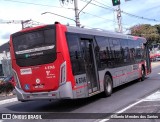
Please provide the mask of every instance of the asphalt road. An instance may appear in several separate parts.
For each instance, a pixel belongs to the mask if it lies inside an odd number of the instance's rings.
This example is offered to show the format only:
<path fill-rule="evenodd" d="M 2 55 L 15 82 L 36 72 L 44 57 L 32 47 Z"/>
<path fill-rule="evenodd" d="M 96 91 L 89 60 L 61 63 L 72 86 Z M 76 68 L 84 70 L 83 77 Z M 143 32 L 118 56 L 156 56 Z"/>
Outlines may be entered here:
<path fill-rule="evenodd" d="M 125 85 L 119 87 L 115 89 L 111 97 L 105 98 L 104 99 L 101 95 L 97 95 L 90 98 L 85 99 L 71 100 L 56 100 L 49 102 L 51 101 L 35 101 L 20 103 L 22 102 L 16 102 L 5 104 L 0 106 L 0 113 L 10 113 L 35 112 L 43 112 L 41 113 L 50 112 L 56 112 L 60 113 L 64 112 L 71 113 L 113 113 L 118 111 L 131 104 L 160 89 L 160 74 L 157 73 L 160 73 L 160 62 L 155 62 L 157 63 L 153 63 L 152 68 L 153 66 L 152 73 L 142 82 L 134 81 Z M 49 122 L 52 121 L 57 122 L 64 121 L 73 122 L 77 121 L 78 122 L 84 122 L 98 121 L 95 119 L 90 119 L 84 120 L 82 116 L 82 119 L 63 119 L 45 120 L 41 120 Z M 8 122 L 9 120 L 3 120 L 3 122 Z M 13 122 L 19 122 L 16 120 L 11 120 Z M 90 114 L 89 114 L 86 116 L 94 116 Z M 32 120 L 27 120 L 30 121 Z"/>

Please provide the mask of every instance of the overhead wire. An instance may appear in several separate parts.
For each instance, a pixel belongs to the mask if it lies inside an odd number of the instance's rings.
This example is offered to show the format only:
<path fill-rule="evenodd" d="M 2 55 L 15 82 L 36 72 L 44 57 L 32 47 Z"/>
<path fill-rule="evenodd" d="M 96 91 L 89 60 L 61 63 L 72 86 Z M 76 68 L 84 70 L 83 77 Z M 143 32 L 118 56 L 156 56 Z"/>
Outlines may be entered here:
<path fill-rule="evenodd" d="M 41 4 L 30 2 L 25 2 L 14 0 L 2 0 L 4 1 L 15 2 L 16 3 L 27 4 L 39 6 L 50 7 L 60 8 L 69 9 L 75 9 L 73 8 L 67 8 L 60 6 L 62 7 L 58 6 L 54 6 L 45 4 Z"/>
<path fill-rule="evenodd" d="M 109 7 L 106 7 L 99 5 L 96 4 L 91 2 L 90 4 L 94 5 L 95 6 L 99 7 L 113 11 L 113 9 Z M 86 1 L 82 0 L 80 1 L 88 3 L 88 1 L 84 0 Z"/>
<path fill-rule="evenodd" d="M 114 11 L 117 10 L 112 7 L 104 4 L 95 0 L 93 1 L 95 2 L 108 8 Z"/>
<path fill-rule="evenodd" d="M 55 6 L 44 4 L 40 4 L 29 2 L 25 2 L 14 0 L 5 0 L 3 1 L 15 2 L 24 4 L 28 4 L 40 6 L 51 7 L 59 8 L 70 9 L 74 10 L 74 8 L 67 8 L 60 6 L 62 7 L 56 6 Z M 95 0 L 93 1 L 96 3 L 91 2 L 93 3 L 89 3 L 91 4 L 98 7 L 109 10 L 114 11 L 116 11 L 116 9 L 114 9 L 114 8 L 107 5 L 103 3 L 99 2 Z M 160 20 L 152 19 L 144 17 L 136 16 L 138 15 L 131 14 L 127 12 L 121 11 L 122 13 L 127 15 L 133 17 L 140 19 L 144 19 L 150 21 L 155 21 L 159 22 Z M 115 23 L 118 23 L 116 21 L 104 18 L 97 15 L 92 14 L 87 12 L 82 12 L 93 16 L 94 16 L 98 18 L 100 18 L 106 20 L 111 21 Z M 81 1 L 85 2 L 89 2 L 86 0 L 81 0 Z M 122 23 L 124 25 L 128 25 L 123 23 Z M 100 5 L 95 4 L 97 3 Z"/>
<path fill-rule="evenodd" d="M 101 4 L 101 5 L 98 5 L 94 3 L 89 3 L 98 7 L 100 7 L 106 9 L 108 9 L 112 11 L 113 11 L 117 10 L 111 7 L 107 6 L 106 5 L 96 1 L 96 0 L 93 1 L 96 2 L 100 4 Z M 91 15 L 95 17 L 100 18 L 104 20 L 111 21 L 117 24 L 119 22 L 117 22 L 113 20 L 104 18 L 97 15 L 92 14 L 88 12 L 82 12 L 85 13 L 89 15 Z M 123 26 L 127 25 L 128 26 L 127 24 L 122 23 Z M 82 0 L 81 1 L 85 2 L 89 2 L 85 0 L 86 1 Z M 104 6 L 100 6 L 102 5 L 103 5 Z M 127 27 L 126 29 L 128 29 Z M 124 26 L 124 28 L 125 28 L 125 27 Z"/>
<path fill-rule="evenodd" d="M 133 17 L 140 19 L 151 21 L 155 21 L 160 22 L 160 20 L 153 19 L 144 17 L 143 16 L 139 16 L 126 12 L 121 10 L 122 13 L 127 15 Z M 90 3 L 93 5 L 100 7 L 104 9 L 113 10 L 111 11 L 115 11 L 117 10 L 103 3 L 99 2 L 95 0 L 93 1 L 100 4 L 101 4 L 101 5 L 98 5 L 94 3 Z M 84 0 L 80 0 L 83 1 L 84 3 Z M 102 5 L 103 5 L 104 6 L 100 6 Z"/>
<path fill-rule="evenodd" d="M 100 16 L 86 12 L 82 12 L 82 13 L 90 15 L 104 20 L 111 21 L 115 23 L 118 23 L 115 21 L 110 19 L 104 18 Z M 123 23 L 122 23 L 124 25 L 128 25 Z"/>
<path fill-rule="evenodd" d="M 55 6 L 44 4 L 40 4 L 29 2 L 25 2 L 14 0 L 3 0 L 5 1 L 16 2 L 17 3 L 28 4 L 40 6 L 53 7 L 59 8 L 70 9 L 74 10 L 74 8 L 67 8 L 63 7 Z M 114 21 L 116 23 L 114 20 L 111 20 L 103 18 L 99 16 L 95 15 L 92 14 L 87 12 L 82 12 L 93 16 L 94 16 L 98 18 L 100 18 L 105 20 Z M 86 2 L 88 0 L 83 0 L 83 2 Z M 92 3 L 91 2 L 91 4 L 92 4 Z M 97 6 L 98 6 L 98 5 L 97 4 Z"/>
<path fill-rule="evenodd" d="M 127 15 L 133 17 L 140 19 L 151 21 L 160 22 L 160 20 L 153 19 L 140 16 L 139 16 L 132 14 L 122 11 L 121 10 L 122 13 Z"/>
<path fill-rule="evenodd" d="M 40 6 L 51 7 L 60 8 L 69 9 L 73 9 L 74 11 L 74 8 L 67 8 L 60 6 L 62 7 L 56 6 L 54 6 L 45 4 L 41 4 L 29 2 L 25 2 L 14 0 L 3 0 L 6 1 L 13 2 L 25 4 L 28 4 Z M 138 16 L 124 11 L 121 11 L 122 13 L 127 15 L 133 17 L 140 19 L 151 21 L 153 21 L 160 22 L 160 20 L 148 18 L 142 16 Z M 107 5 L 103 3 L 99 2 L 95 0 L 93 1 L 101 5 L 98 5 L 94 3 L 89 3 L 98 7 L 100 7 L 104 9 L 107 9 L 113 11 L 117 10 L 115 9 L 114 8 Z M 81 0 L 81 1 L 85 2 L 89 2 L 86 0 Z"/>

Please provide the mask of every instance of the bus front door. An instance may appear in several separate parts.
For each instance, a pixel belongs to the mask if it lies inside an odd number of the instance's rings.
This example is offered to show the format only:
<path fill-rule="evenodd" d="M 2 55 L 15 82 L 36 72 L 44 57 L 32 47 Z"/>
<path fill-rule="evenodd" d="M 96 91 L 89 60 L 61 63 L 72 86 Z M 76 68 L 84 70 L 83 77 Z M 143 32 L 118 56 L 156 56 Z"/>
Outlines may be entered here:
<path fill-rule="evenodd" d="M 96 64 L 94 52 L 93 48 L 94 50 L 93 43 L 93 39 L 81 39 L 80 42 L 83 54 L 85 67 L 87 80 L 88 86 L 89 94 L 93 93 L 99 90 L 98 76 Z"/>
<path fill-rule="evenodd" d="M 148 75 L 150 72 L 151 74 L 151 60 L 150 59 L 149 48 L 147 44 L 145 46 L 145 53 L 146 57 L 145 55 L 146 61 L 146 65 Z"/>

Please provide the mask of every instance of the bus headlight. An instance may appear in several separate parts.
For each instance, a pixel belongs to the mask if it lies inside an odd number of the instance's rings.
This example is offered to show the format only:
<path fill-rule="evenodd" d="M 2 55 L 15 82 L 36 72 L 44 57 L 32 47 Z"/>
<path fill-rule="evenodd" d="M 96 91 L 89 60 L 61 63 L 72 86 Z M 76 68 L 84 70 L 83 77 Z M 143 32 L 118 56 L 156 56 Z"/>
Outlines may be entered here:
<path fill-rule="evenodd" d="M 16 81 L 16 86 L 17 88 L 21 88 L 19 80 L 17 75 L 14 69 L 12 69 L 14 78 L 15 83 Z"/>

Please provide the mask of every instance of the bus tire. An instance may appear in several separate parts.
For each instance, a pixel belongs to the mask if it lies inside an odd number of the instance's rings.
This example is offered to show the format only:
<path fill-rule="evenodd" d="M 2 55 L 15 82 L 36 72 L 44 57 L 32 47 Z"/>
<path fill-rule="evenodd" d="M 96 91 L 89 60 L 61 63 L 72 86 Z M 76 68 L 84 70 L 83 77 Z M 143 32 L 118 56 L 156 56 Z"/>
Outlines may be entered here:
<path fill-rule="evenodd" d="M 111 78 L 110 75 L 106 74 L 104 80 L 104 89 L 103 96 L 106 97 L 111 96 L 113 89 L 113 83 Z"/>
<path fill-rule="evenodd" d="M 145 79 L 145 70 L 143 66 L 142 65 L 141 73 L 142 77 L 139 79 L 142 81 L 146 80 Z"/>

